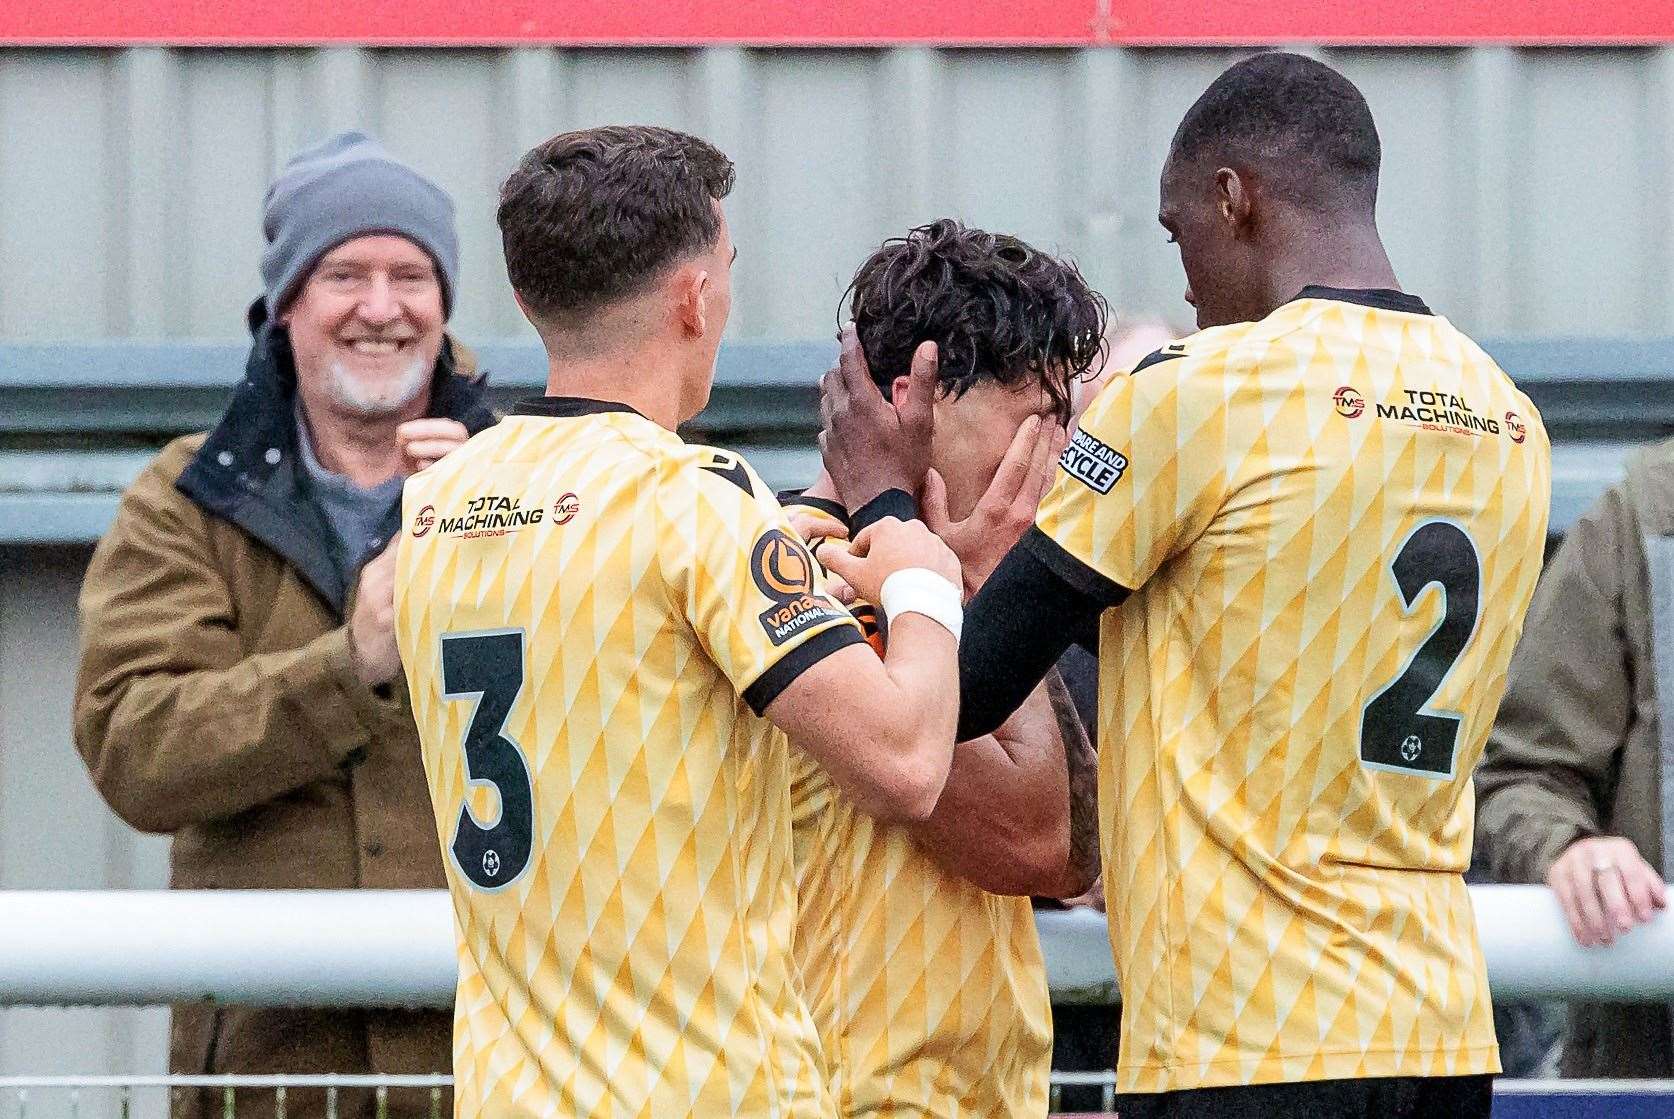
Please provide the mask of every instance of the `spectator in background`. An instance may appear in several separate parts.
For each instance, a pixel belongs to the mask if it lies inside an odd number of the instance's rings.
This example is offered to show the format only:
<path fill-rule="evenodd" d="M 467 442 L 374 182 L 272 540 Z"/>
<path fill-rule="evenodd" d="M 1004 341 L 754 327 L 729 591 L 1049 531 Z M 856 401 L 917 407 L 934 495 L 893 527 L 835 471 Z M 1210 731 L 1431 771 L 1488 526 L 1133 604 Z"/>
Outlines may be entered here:
<path fill-rule="evenodd" d="M 1509 671 L 1509 684 L 1478 777 L 1478 848 L 1495 877 L 1501 881 L 1550 884 L 1580 945 L 1606 945 L 1665 908 L 1667 864 L 1674 846 L 1674 643 L 1674 445 L 1673 441 L 1648 450 L 1631 465 L 1623 481 L 1572 527 L 1546 570 Z M 1664 1078 L 1674 1074 L 1669 1006 L 1573 1004 L 1560 1069 L 1571 1077 Z"/>
<path fill-rule="evenodd" d="M 443 332 L 457 286 L 458 252 L 451 199 L 362 133 L 344 133 L 297 155 L 268 190 L 264 213 L 263 296 L 249 311 L 254 338 L 245 373 L 216 429 L 170 443 L 124 496 L 115 524 L 94 553 L 81 595 L 82 652 L 75 707 L 76 742 L 103 797 L 123 819 L 143 831 L 173 834 L 172 885 L 178 888 L 442 888 L 433 812 L 392 630 L 394 535 L 403 480 L 493 421 L 471 358 Z M 431 1073 L 451 1069 L 451 1015 L 445 1011 L 262 1010 L 182 1006 L 174 1009 L 170 1066 L 178 1073 Z M 176 1115 L 219 1115 L 219 1093 L 180 1094 Z M 391 1092 L 391 1114 L 429 1115 L 430 1092 Z M 291 1091 L 286 1110 L 292 1117 L 324 1114 L 325 1093 Z M 339 1114 L 372 1115 L 371 1095 L 344 1091 Z M 273 1093 L 238 1100 L 240 1115 L 272 1113 Z"/>

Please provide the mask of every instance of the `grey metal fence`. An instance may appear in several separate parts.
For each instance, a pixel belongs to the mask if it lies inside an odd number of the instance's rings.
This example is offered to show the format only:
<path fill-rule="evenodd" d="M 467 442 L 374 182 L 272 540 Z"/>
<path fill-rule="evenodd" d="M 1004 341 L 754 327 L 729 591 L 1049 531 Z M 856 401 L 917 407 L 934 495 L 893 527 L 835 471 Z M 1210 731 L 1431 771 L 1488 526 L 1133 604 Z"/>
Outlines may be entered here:
<path fill-rule="evenodd" d="M 165 439 L 213 425 L 243 368 L 245 351 L 238 343 L 104 342 L 72 344 L 0 343 L 0 544 L 89 543 L 107 528 L 121 492 Z M 1619 474 L 1634 448 L 1674 435 L 1674 338 L 1654 339 L 1491 339 L 1486 345 L 1537 403 L 1554 441 L 1553 530 L 1561 533 Z M 723 347 L 711 403 L 689 426 L 688 435 L 741 450 L 772 485 L 806 484 L 817 472 L 817 379 L 836 357 L 832 342 L 736 342 Z M 542 390 L 546 362 L 537 345 L 505 340 L 476 347 L 500 405 Z"/>

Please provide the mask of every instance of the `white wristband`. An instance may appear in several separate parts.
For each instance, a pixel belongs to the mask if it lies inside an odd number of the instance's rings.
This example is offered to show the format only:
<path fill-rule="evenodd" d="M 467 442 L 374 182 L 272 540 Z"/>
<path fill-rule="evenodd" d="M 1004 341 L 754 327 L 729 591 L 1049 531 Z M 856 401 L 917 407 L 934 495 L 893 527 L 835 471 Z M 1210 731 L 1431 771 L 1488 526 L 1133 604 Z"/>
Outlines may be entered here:
<path fill-rule="evenodd" d="M 961 589 L 946 578 L 927 568 L 906 568 L 894 572 L 885 579 L 880 591 L 880 604 L 887 620 L 909 612 L 918 613 L 938 623 L 950 632 L 957 642 L 962 633 L 963 610 Z"/>

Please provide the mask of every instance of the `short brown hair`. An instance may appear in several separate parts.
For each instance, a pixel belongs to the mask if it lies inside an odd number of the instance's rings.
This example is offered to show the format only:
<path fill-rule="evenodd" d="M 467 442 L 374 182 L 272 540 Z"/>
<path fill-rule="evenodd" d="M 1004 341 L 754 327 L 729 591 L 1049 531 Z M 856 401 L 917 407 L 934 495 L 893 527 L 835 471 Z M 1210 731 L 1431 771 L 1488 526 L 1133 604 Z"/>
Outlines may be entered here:
<path fill-rule="evenodd" d="M 943 218 L 887 241 L 861 265 L 849 287 L 850 313 L 874 380 L 886 391 L 896 375 L 907 375 L 916 346 L 928 339 L 939 347 L 939 391 L 955 399 L 980 382 L 991 381 L 1012 389 L 1036 382 L 1048 393 L 1059 421 L 1067 422 L 1071 414 L 1071 383 L 1087 376 L 1101 362 L 1108 311 L 1105 299 L 1088 285 L 1073 262 L 1046 254 L 1013 236 L 966 227 L 953 218 Z"/>
<path fill-rule="evenodd" d="M 713 204 L 731 192 L 735 170 L 726 156 L 708 142 L 680 132 L 652 126 L 608 126 L 559 134 L 529 151 L 501 188 L 497 214 L 510 283 L 532 313 L 540 319 L 567 326 L 620 299 L 636 293 L 679 261 L 714 245 L 721 226 Z"/>

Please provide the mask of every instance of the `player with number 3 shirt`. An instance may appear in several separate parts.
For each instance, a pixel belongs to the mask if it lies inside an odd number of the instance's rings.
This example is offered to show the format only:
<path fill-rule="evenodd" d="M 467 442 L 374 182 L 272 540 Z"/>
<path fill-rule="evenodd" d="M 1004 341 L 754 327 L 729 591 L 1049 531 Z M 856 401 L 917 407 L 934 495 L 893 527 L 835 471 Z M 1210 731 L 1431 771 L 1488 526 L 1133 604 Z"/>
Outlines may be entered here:
<path fill-rule="evenodd" d="M 823 1119 L 833 1113 L 819 1038 L 795 977 L 791 782 L 792 744 L 869 814 L 888 820 L 922 820 L 934 809 L 952 760 L 961 574 L 957 557 L 918 522 L 878 524 L 845 572 L 868 594 L 905 572 L 911 580 L 881 659 L 837 601 L 771 491 L 738 454 L 686 443 L 676 432 L 707 400 L 730 301 L 732 246 L 721 203 L 733 181 L 727 157 L 695 137 L 651 127 L 608 127 L 563 134 L 531 150 L 504 186 L 499 214 L 509 273 L 522 305 L 549 348 L 548 392 L 409 481 L 396 577 L 396 628 L 454 905 L 459 967 L 454 1046 L 457 1117 Z M 625 207 L 636 221 L 598 219 Z"/>

